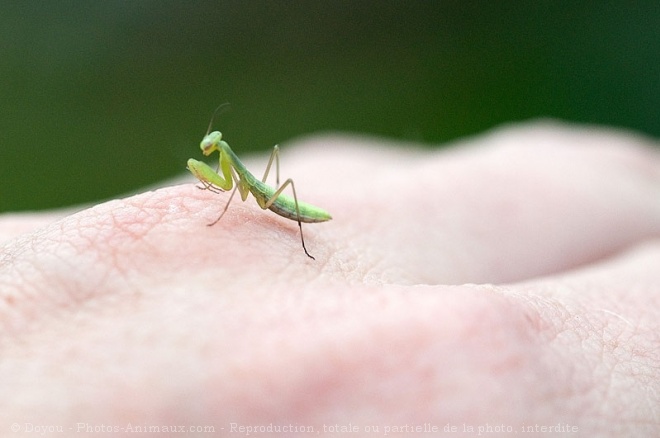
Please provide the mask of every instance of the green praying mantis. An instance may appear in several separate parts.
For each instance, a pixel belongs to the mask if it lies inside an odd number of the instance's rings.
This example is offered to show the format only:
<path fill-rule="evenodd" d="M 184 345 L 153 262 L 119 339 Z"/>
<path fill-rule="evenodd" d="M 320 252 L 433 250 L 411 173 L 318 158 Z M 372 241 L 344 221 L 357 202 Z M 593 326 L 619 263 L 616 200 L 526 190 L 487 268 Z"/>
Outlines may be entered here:
<path fill-rule="evenodd" d="M 217 131 L 210 132 L 213 121 L 213 116 L 206 134 L 199 145 L 203 155 L 208 156 L 215 151 L 219 151 L 219 166 L 217 172 L 203 162 L 191 158 L 187 162 L 187 168 L 203 185 L 198 188 L 217 193 L 233 190 L 223 210 L 217 219 L 207 226 L 215 225 L 225 214 L 237 189 L 240 193 L 242 201 L 246 201 L 249 193 L 253 195 L 261 209 L 268 209 L 285 218 L 297 221 L 300 231 L 301 241 L 304 252 L 310 259 L 315 259 L 307 250 L 305 245 L 301 222 L 310 223 L 324 222 L 331 219 L 331 215 L 323 209 L 298 200 L 293 180 L 289 178 L 280 186 L 279 181 L 279 146 L 274 146 L 263 177 L 260 182 L 245 166 L 231 149 L 227 142 L 223 141 L 221 132 Z M 266 180 L 274 160 L 276 165 L 276 188 L 267 185 Z M 282 193 L 287 186 L 291 187 L 293 198 Z M 222 106 L 215 110 L 214 116 Z"/>

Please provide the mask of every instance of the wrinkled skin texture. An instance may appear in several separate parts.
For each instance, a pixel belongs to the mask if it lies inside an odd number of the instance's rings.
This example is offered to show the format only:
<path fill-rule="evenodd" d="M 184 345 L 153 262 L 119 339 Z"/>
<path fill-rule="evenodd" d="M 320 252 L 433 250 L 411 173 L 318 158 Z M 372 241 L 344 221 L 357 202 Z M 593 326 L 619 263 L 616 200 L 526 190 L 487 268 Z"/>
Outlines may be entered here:
<path fill-rule="evenodd" d="M 77 211 L 0 216 L 0 237 L 4 238 L 0 261 L 0 434 L 10 436 L 10 424 L 58 425 L 77 433 L 78 422 L 93 426 L 160 425 L 215 426 L 216 436 L 239 436 L 237 426 L 282 425 L 312 426 L 323 434 L 350 422 L 364 436 L 412 436 L 408 428 L 428 424 L 438 427 L 501 427 L 492 431 L 568 424 L 579 432 L 570 436 L 657 436 L 660 431 L 660 152 L 650 140 L 614 131 L 545 123 L 503 128 L 443 150 L 428 151 L 371 139 L 347 137 L 312 138 L 282 149 L 282 176 L 295 178 L 299 198 L 327 209 L 334 216 L 331 222 L 302 226 L 313 261 L 301 249 L 297 224 L 259 209 L 253 199 L 233 203 L 224 218 L 212 228 L 205 225 L 216 218 L 229 196 L 196 189 L 192 180 Z M 260 177 L 266 157 L 245 163 Z M 366 433 L 365 426 L 379 426 L 379 433 Z"/>

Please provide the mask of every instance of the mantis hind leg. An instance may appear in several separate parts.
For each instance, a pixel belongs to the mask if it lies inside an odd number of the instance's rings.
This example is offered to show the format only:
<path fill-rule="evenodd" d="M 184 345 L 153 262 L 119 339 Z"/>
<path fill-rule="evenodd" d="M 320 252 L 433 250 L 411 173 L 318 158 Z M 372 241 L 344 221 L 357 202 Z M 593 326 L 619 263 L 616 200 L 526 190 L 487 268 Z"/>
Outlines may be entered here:
<path fill-rule="evenodd" d="M 316 259 L 307 251 L 305 244 L 300 217 L 300 213 L 297 196 L 293 180 L 289 178 L 281 185 L 273 195 L 265 204 L 263 208 L 268 209 L 275 201 L 280 195 L 287 186 L 290 185 L 292 189 L 296 212 L 296 219 L 299 226 L 302 246 L 304 251 L 307 256 L 314 260 Z M 265 174 L 264 181 L 266 177 L 274 156 L 277 157 L 277 146 L 275 146 L 273 153 Z M 279 165 L 276 167 L 279 175 Z M 279 164 L 279 160 L 276 162 Z"/>

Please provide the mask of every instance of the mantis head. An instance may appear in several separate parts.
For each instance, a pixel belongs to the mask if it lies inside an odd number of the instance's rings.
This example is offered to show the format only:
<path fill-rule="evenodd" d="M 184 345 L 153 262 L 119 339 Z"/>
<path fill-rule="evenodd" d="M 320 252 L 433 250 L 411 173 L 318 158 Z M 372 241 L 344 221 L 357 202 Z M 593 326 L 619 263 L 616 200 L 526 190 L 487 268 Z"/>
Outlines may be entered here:
<path fill-rule="evenodd" d="M 200 148 L 205 156 L 209 155 L 216 150 L 217 150 L 222 138 L 221 132 L 217 131 L 213 131 L 204 137 L 200 144 Z"/>

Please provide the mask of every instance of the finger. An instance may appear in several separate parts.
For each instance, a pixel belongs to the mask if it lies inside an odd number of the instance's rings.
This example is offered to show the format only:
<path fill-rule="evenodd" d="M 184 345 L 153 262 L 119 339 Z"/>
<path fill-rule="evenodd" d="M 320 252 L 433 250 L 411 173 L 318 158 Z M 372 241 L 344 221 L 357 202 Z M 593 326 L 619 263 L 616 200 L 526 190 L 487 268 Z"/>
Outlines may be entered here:
<path fill-rule="evenodd" d="M 608 256 L 660 233 L 660 153 L 643 139 L 611 131 L 573 128 L 550 124 L 534 124 L 520 128 L 505 129 L 461 143 L 460 147 L 429 154 L 417 152 L 387 151 L 367 146 L 344 151 L 328 140 L 313 156 L 326 165 L 314 175 L 318 181 L 329 180 L 331 171 L 341 174 L 325 189 L 341 195 L 326 201 L 335 218 L 329 227 L 337 234 L 332 250 L 338 264 L 353 257 L 369 268 L 368 275 L 375 281 L 406 283 L 508 282 L 570 269 Z"/>
<path fill-rule="evenodd" d="M 527 295 L 532 303 L 547 316 L 554 314 L 561 324 L 555 329 L 559 332 L 570 326 L 590 327 L 599 332 L 612 330 L 632 334 L 639 339 L 647 337 L 648 344 L 656 344 L 660 339 L 660 295 L 657 290 L 660 283 L 660 239 L 643 243 L 615 257 L 572 271 L 512 285 L 517 294 Z M 562 303 L 560 308 L 551 309 L 553 303 Z"/>
<path fill-rule="evenodd" d="M 598 429 L 608 417 L 621 427 L 642 432 L 633 435 L 643 435 L 652 430 L 646 426 L 652 424 L 660 404 L 660 376 L 658 372 L 660 336 L 660 296 L 657 289 L 660 284 L 660 240 L 655 240 L 638 246 L 617 257 L 568 273 L 505 287 L 506 293 L 534 311 L 527 315 L 541 337 L 547 341 L 551 354 L 547 359 L 562 366 L 572 382 L 571 405 L 580 406 L 581 412 L 599 412 L 598 420 L 582 415 L 582 427 Z"/>
<path fill-rule="evenodd" d="M 222 196 L 195 188 L 194 184 L 185 184 L 104 203 L 63 218 L 16 239 L 9 240 L 0 247 L 0 296 L 9 306 L 0 306 L 0 318 L 6 331 L 39 330 L 40 325 L 54 317 L 58 318 L 103 297 L 120 301 L 169 293 L 173 289 L 226 290 L 241 290 L 251 285 L 257 288 L 272 282 L 278 276 L 286 278 L 290 285 L 306 283 L 317 277 L 325 265 L 308 260 L 301 248 L 297 223 L 271 215 L 267 215 L 255 205 L 235 204 L 218 224 L 212 227 L 206 226 L 226 204 Z"/>

